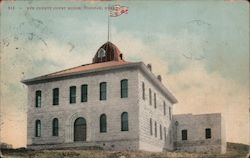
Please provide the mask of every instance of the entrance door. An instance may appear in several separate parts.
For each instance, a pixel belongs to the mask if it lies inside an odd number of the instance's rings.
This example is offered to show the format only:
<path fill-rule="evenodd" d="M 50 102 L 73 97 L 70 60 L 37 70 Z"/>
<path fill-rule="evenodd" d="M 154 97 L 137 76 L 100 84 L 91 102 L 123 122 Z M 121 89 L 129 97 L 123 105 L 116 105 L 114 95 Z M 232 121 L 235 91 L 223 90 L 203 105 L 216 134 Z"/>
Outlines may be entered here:
<path fill-rule="evenodd" d="M 81 118 L 77 118 L 74 123 L 74 141 L 86 141 L 87 130 L 86 127 L 86 120 L 84 118 L 80 117 Z"/>

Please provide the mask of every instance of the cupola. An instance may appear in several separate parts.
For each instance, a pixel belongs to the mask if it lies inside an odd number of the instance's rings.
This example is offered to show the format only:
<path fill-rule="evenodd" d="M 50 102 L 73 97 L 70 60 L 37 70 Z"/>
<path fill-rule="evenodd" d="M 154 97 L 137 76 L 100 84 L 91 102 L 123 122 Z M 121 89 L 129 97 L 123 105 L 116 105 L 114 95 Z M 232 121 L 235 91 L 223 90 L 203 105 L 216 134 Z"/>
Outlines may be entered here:
<path fill-rule="evenodd" d="M 93 63 L 98 63 L 112 61 L 124 61 L 123 58 L 123 57 L 119 49 L 112 43 L 108 41 L 109 42 L 107 42 L 100 47 L 97 51 L 93 59 Z"/>

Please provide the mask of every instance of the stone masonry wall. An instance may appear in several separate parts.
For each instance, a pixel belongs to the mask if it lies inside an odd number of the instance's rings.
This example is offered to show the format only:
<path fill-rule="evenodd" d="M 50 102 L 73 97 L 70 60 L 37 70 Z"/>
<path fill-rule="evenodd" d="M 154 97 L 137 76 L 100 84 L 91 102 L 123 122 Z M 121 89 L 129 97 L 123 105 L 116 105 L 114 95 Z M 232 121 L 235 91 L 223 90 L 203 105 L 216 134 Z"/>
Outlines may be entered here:
<path fill-rule="evenodd" d="M 119 70 L 100 72 L 83 77 L 37 84 L 28 86 L 28 135 L 28 146 L 39 144 L 52 144 L 73 143 L 73 129 L 74 121 L 79 117 L 85 117 L 87 124 L 87 142 L 103 142 L 107 141 L 110 147 L 115 148 L 115 143 L 119 149 L 123 145 L 127 146 L 138 147 L 138 143 L 136 144 L 134 140 L 138 141 L 139 135 L 137 98 L 138 90 L 138 77 L 136 69 L 121 69 Z M 120 81 L 123 79 L 128 79 L 128 98 L 120 98 Z M 107 100 L 103 101 L 99 100 L 99 82 L 107 82 Z M 128 112 L 129 124 L 129 131 L 121 131 L 121 112 Z M 107 133 L 100 133 L 99 124 L 100 115 L 105 113 L 107 117 Z M 82 84 L 88 84 L 88 102 L 80 102 L 80 90 Z M 69 103 L 69 86 L 77 86 L 76 99 L 76 103 L 72 104 Z M 42 103 L 41 108 L 35 108 L 35 90 L 42 90 Z M 55 106 L 52 105 L 52 88 L 59 88 L 59 105 Z M 59 136 L 52 136 L 52 122 L 53 118 L 58 118 L 59 122 Z M 41 137 L 35 137 L 35 120 L 41 120 L 42 129 L 41 132 Z M 127 142 L 133 140 L 132 145 Z M 119 143 L 120 140 L 126 143 Z"/>
<path fill-rule="evenodd" d="M 204 114 L 198 115 L 186 114 L 174 115 L 174 119 L 175 125 L 174 124 L 175 134 L 174 138 L 175 140 L 175 149 L 185 151 L 192 152 L 215 153 L 225 153 L 226 151 L 226 146 L 224 132 L 224 125 L 222 121 L 222 117 L 220 113 L 217 113 L 213 114 Z M 207 139 L 206 140 L 205 133 L 205 129 L 210 127 L 211 131 L 211 138 Z M 181 131 L 183 130 L 187 130 L 187 140 L 182 140 L 182 135 Z"/>
<path fill-rule="evenodd" d="M 173 148 L 173 141 L 172 137 L 173 131 L 171 123 L 172 122 L 171 117 L 169 112 L 169 108 L 173 109 L 173 106 L 168 100 L 150 80 L 141 72 L 140 71 L 138 75 L 139 81 L 138 79 L 139 91 L 139 99 L 138 97 L 139 105 L 139 127 L 140 131 L 139 135 L 140 141 L 139 145 L 141 150 L 154 151 L 172 150 Z M 149 88 L 151 88 L 152 94 L 152 105 L 150 105 L 149 100 Z M 143 99 L 142 94 L 143 93 L 142 86 L 142 82 L 144 82 L 145 86 L 145 100 Z M 151 136 L 150 129 L 150 117 L 152 120 L 152 134 Z M 156 109 L 154 106 L 154 93 L 156 93 Z M 166 108 L 166 113 L 164 116 L 164 110 L 163 103 L 165 100 Z M 155 136 L 155 122 L 157 122 L 157 136 Z M 160 137 L 160 124 L 162 127 L 162 140 Z M 165 134 L 164 128 L 166 129 L 166 133 Z"/>

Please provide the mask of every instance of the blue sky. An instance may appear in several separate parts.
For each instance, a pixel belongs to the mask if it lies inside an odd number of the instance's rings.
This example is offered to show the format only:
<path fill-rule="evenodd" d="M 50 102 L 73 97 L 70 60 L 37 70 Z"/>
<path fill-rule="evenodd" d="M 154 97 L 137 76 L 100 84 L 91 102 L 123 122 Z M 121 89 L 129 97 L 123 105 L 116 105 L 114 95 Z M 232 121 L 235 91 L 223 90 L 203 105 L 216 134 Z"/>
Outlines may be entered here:
<path fill-rule="evenodd" d="M 231 0 L 219 1 L 138 1 L 88 2 L 73 0 L 63 1 L 3 1 L 1 6 L 1 112 L 3 117 L 2 134 L 2 139 L 11 143 L 15 142 L 7 133 L 13 126 L 23 131 L 25 137 L 26 87 L 20 83 L 20 80 L 91 62 L 93 56 L 98 48 L 107 41 L 107 9 L 93 9 L 69 10 L 68 7 L 96 7 L 103 8 L 109 5 L 118 4 L 129 7 L 129 13 L 111 19 L 111 41 L 119 47 L 128 61 L 142 61 L 153 64 L 153 69 L 156 74 L 162 74 L 166 86 L 175 94 L 179 102 L 175 107 L 175 113 L 195 113 L 220 112 L 224 114 L 227 122 L 227 129 L 232 128 L 232 123 L 238 126 L 226 136 L 229 141 L 241 142 L 246 143 L 249 137 L 249 124 L 245 120 L 249 117 L 247 112 L 249 100 L 249 4 L 245 1 L 235 1 Z M 21 139 L 15 146 L 21 146 L 25 143 L 25 139 Z M 41 7 L 52 7 L 52 10 L 41 10 Z M 20 126 L 14 126 L 17 121 L 22 122 Z M 66 7 L 63 11 L 54 7 Z M 9 116 L 21 116 L 16 120 Z M 240 137 L 240 131 L 244 131 L 244 135 Z M 31 6 L 35 10 L 27 10 Z M 14 7 L 13 11 L 8 7 Z"/>

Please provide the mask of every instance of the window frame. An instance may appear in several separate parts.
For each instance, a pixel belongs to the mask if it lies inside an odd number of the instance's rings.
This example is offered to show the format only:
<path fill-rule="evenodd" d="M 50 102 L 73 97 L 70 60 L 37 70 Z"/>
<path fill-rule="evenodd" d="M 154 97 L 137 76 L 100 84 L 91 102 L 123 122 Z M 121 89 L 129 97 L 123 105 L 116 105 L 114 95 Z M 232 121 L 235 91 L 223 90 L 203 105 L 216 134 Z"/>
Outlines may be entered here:
<path fill-rule="evenodd" d="M 150 87 L 149 90 L 149 104 L 152 105 L 152 91 Z"/>
<path fill-rule="evenodd" d="M 165 117 L 166 115 L 166 103 L 167 102 L 163 101 L 163 113 Z"/>
<path fill-rule="evenodd" d="M 121 115 L 121 131 L 129 131 L 129 123 L 128 112 L 123 112 Z"/>
<path fill-rule="evenodd" d="M 164 127 L 164 137 L 165 143 L 167 140 L 167 134 L 166 127 Z M 171 136 L 170 135 L 170 137 L 171 137 Z"/>
<path fill-rule="evenodd" d="M 106 50 L 102 48 L 98 51 L 97 56 L 99 58 L 107 57 L 106 56 Z"/>
<path fill-rule="evenodd" d="M 211 139 L 212 137 L 212 132 L 211 128 L 206 128 L 205 131 L 205 139 Z"/>
<path fill-rule="evenodd" d="M 58 118 L 54 118 L 52 121 L 52 136 L 59 136 L 59 122 Z"/>
<path fill-rule="evenodd" d="M 188 140 L 188 130 L 187 129 L 183 129 L 182 131 L 181 129 L 181 138 L 183 141 Z"/>
<path fill-rule="evenodd" d="M 156 110 L 157 106 L 157 102 L 156 93 L 154 93 L 154 107 Z"/>
<path fill-rule="evenodd" d="M 152 137 L 153 133 L 153 122 L 151 117 L 150 119 L 150 134 Z"/>
<path fill-rule="evenodd" d="M 145 84 L 146 83 L 142 82 L 142 99 L 145 100 Z"/>
<path fill-rule="evenodd" d="M 100 93 L 99 100 L 103 101 L 101 100 L 107 100 L 107 82 L 101 82 L 99 85 L 99 95 Z"/>
<path fill-rule="evenodd" d="M 172 109 L 173 108 L 169 107 L 169 120 L 172 120 Z"/>
<path fill-rule="evenodd" d="M 159 129 L 160 127 L 159 131 L 160 129 L 160 139 L 161 141 L 163 137 L 162 136 L 162 126 L 161 123 Z"/>
<path fill-rule="evenodd" d="M 51 91 L 53 91 L 52 94 L 53 92 L 52 97 L 52 105 L 59 105 L 59 95 L 60 91 L 59 93 L 59 88 L 55 88 Z"/>
<path fill-rule="evenodd" d="M 36 120 L 35 123 L 35 137 L 41 137 L 41 120 Z"/>
<path fill-rule="evenodd" d="M 35 107 L 37 108 L 41 108 L 42 100 L 42 91 L 40 90 L 36 90 L 35 95 Z"/>
<path fill-rule="evenodd" d="M 82 85 L 81 86 L 81 102 L 88 102 L 88 84 L 84 84 Z"/>
<path fill-rule="evenodd" d="M 105 113 L 104 113 L 100 115 L 99 124 L 100 122 L 99 126 L 100 124 L 100 133 L 106 133 L 107 131 L 107 117 Z"/>
<path fill-rule="evenodd" d="M 157 139 L 157 122 L 155 120 L 155 136 Z"/>
<path fill-rule="evenodd" d="M 70 90 L 69 99 L 69 103 L 72 104 L 76 103 L 76 97 L 77 93 L 76 95 L 77 91 L 76 93 L 77 89 L 76 91 L 76 86 L 70 86 Z"/>
<path fill-rule="evenodd" d="M 122 79 L 120 82 L 120 97 L 123 98 L 128 98 L 128 79 Z"/>

